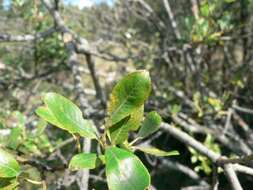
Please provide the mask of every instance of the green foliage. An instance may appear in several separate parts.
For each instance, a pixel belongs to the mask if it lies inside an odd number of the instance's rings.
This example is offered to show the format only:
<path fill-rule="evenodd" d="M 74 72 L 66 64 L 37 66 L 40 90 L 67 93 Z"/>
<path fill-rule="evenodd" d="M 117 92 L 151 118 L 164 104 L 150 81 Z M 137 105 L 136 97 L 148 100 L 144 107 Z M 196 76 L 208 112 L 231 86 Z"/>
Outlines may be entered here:
<path fill-rule="evenodd" d="M 158 149 L 153 147 L 134 147 L 137 149 L 148 154 L 149 154 L 160 157 L 168 156 L 172 156 L 179 155 L 179 152 L 177 151 L 170 151 L 168 152 L 161 150 Z"/>
<path fill-rule="evenodd" d="M 105 155 L 106 165 L 106 173 L 109 189 L 114 190 L 142 190 L 147 189 L 150 185 L 150 176 L 147 169 L 145 167 L 139 159 L 133 154 L 132 153 L 122 149 L 115 147 L 111 147 L 106 149 Z"/>
<path fill-rule="evenodd" d="M 71 160 L 69 164 L 69 168 L 72 170 L 77 170 L 86 168 L 87 169 L 93 169 L 97 167 L 102 163 L 100 159 L 96 154 L 92 153 L 81 153 L 76 155 L 71 159 Z"/>
<path fill-rule="evenodd" d="M 206 157 L 202 155 L 194 149 L 193 148 L 189 148 L 190 151 L 192 155 L 191 158 L 191 162 L 194 163 L 198 163 L 199 161 L 199 165 L 198 165 L 193 169 L 198 172 L 202 170 L 203 171 L 209 176 L 212 171 L 212 162 Z M 204 145 L 211 150 L 215 152 L 220 154 L 221 151 L 219 146 L 216 142 L 215 144 L 213 137 L 211 135 L 207 135 L 207 136 L 204 142 Z"/>
<path fill-rule="evenodd" d="M 90 139 L 96 138 L 96 131 L 92 126 L 89 121 L 84 119 L 80 110 L 76 105 L 69 100 L 62 96 L 58 94 L 54 93 L 47 93 L 44 98 L 45 107 L 39 107 L 36 111 L 36 112 L 40 117 L 56 126 L 60 128 L 68 131 L 69 133 L 76 134 L 76 133 L 83 137 L 92 138 Z"/>
<path fill-rule="evenodd" d="M 119 82 L 114 88 L 112 92 L 108 106 L 108 113 L 110 116 L 108 119 L 108 127 L 110 127 L 129 115 L 130 115 L 136 111 L 142 106 L 149 95 L 151 90 L 151 83 L 149 75 L 150 74 L 146 71 L 137 71 L 126 76 L 121 80 Z"/>
<path fill-rule="evenodd" d="M 17 177 L 20 173 L 20 167 L 18 163 L 13 156 L 9 153 L 2 149 L 0 149 L 0 178 L 8 178 Z"/>
<path fill-rule="evenodd" d="M 20 153 L 22 153 L 28 156 L 31 155 L 41 156 L 44 154 L 41 152 L 51 152 L 53 149 L 53 147 L 44 131 L 46 127 L 46 122 L 42 120 L 38 121 L 40 122 L 35 121 L 36 127 L 36 128 L 32 130 L 27 130 L 26 126 L 25 125 L 27 121 L 26 117 L 18 111 L 13 111 L 15 112 L 10 113 L 7 118 L 6 121 L 10 120 L 12 123 L 12 125 L 7 125 L 2 128 L 3 130 L 10 131 L 1 137 L 0 140 L 1 145 L 15 152 L 16 151 Z"/>
<path fill-rule="evenodd" d="M 55 126 L 65 130 L 72 134 L 78 134 L 84 137 L 94 139 L 98 141 L 105 153 L 105 155 L 98 155 L 94 153 L 81 153 L 74 156 L 69 163 L 69 168 L 72 170 L 85 169 L 93 169 L 101 165 L 105 164 L 108 185 L 111 190 L 123 190 L 127 189 L 138 190 L 144 190 L 150 186 L 150 176 L 147 169 L 138 158 L 131 152 L 135 149 L 138 149 L 152 155 L 161 156 L 179 155 L 177 151 L 167 152 L 154 148 L 144 148 L 131 146 L 141 137 L 144 138 L 158 130 L 161 123 L 161 117 L 155 112 L 150 112 L 145 119 L 139 133 L 139 137 L 129 144 L 128 139 L 129 132 L 138 129 L 143 119 L 144 103 L 151 91 L 151 81 L 148 72 L 141 70 L 129 74 L 122 78 L 114 88 L 110 100 L 108 108 L 108 117 L 106 120 L 106 127 L 104 133 L 99 135 L 97 131 L 92 127 L 88 121 L 83 119 L 80 109 L 73 103 L 71 101 L 60 95 L 55 93 L 47 93 L 43 98 L 45 106 L 39 107 L 36 111 L 37 115 L 44 119 L 48 122 Z M 121 144 L 121 148 L 115 147 Z"/>
<path fill-rule="evenodd" d="M 18 181 L 14 178 L 0 178 L 0 189 L 3 190 L 13 190 L 17 189 L 18 184 L 19 185 Z"/>
<path fill-rule="evenodd" d="M 161 125 L 162 120 L 160 116 L 157 112 L 153 111 L 149 113 L 146 117 L 144 121 L 142 126 L 139 131 L 138 134 L 139 137 L 144 138 L 150 135 L 159 129 L 160 123 Z"/>
<path fill-rule="evenodd" d="M 194 42 L 206 42 L 204 43 L 216 42 L 218 41 L 222 34 L 233 29 L 234 25 L 233 20 L 233 12 L 231 11 L 223 11 L 223 6 L 224 6 L 229 3 L 233 3 L 235 1 L 233 0 L 224 1 L 210 0 L 203 0 L 200 4 L 200 16 L 194 20 L 191 15 L 185 18 L 185 23 L 187 28 L 190 32 L 191 40 Z M 218 19 L 217 14 L 221 12 Z"/>

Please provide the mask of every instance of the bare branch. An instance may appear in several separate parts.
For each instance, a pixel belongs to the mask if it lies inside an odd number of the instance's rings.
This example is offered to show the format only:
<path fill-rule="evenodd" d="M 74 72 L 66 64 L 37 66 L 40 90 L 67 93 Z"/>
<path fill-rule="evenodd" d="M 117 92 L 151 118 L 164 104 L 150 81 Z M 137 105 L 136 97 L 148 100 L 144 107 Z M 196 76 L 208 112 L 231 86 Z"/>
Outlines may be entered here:
<path fill-rule="evenodd" d="M 226 174 L 227 178 L 229 181 L 233 190 L 243 190 L 243 188 L 241 186 L 239 181 L 233 168 L 232 164 L 228 164 L 224 165 L 225 176 Z"/>
<path fill-rule="evenodd" d="M 37 33 L 33 35 L 32 34 L 22 35 L 16 35 L 4 34 L 0 34 L 0 42 L 25 42 L 37 40 L 43 38 L 45 38 L 52 35 L 52 34 L 56 32 L 55 28 L 49 28 L 49 29 L 43 32 Z"/>

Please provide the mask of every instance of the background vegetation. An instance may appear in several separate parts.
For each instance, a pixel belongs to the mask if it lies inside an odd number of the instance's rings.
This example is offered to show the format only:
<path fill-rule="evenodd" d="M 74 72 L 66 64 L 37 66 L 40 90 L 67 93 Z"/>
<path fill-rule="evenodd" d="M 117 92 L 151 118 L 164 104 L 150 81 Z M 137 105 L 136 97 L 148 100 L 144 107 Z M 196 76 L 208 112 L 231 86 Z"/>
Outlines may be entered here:
<path fill-rule="evenodd" d="M 19 189 L 86 189 L 106 189 L 105 170 L 97 169 L 89 172 L 85 170 L 73 172 L 67 169 L 69 161 L 78 151 L 78 141 L 84 152 L 96 151 L 98 146 L 84 139 L 75 139 L 71 135 L 40 120 L 34 110 L 42 104 L 41 97 L 47 92 L 57 92 L 69 98 L 79 105 L 85 118 L 89 119 L 100 131 L 106 116 L 106 106 L 113 86 L 125 74 L 138 69 L 145 69 L 150 72 L 152 83 L 152 92 L 145 106 L 145 113 L 155 109 L 163 118 L 162 130 L 157 132 L 150 138 L 142 140 L 140 144 L 155 146 L 164 150 L 179 150 L 180 156 L 165 158 L 157 158 L 136 152 L 151 172 L 153 189 L 163 190 L 170 189 L 239 189 L 238 180 L 243 189 L 251 189 L 253 185 L 253 173 L 251 157 L 253 146 L 252 116 L 253 112 L 253 40 L 252 36 L 253 16 L 253 0 L 117 0 L 111 5 L 103 3 L 81 9 L 72 5 L 65 5 L 61 0 L 12 0 L 9 7 L 3 7 L 3 1 L 0 1 L 0 146 L 13 155 L 22 166 L 23 175 L 18 179 Z M 218 161 L 221 155 L 227 158 L 231 170 L 237 174 L 236 179 L 226 178 L 222 166 L 226 163 Z M 1 187 L 11 182 L 5 179 L 0 179 Z M 170 130 L 176 127 L 183 133 L 178 135 Z M 201 142 L 201 148 L 194 146 L 195 141 Z M 130 140 L 137 136 L 133 131 Z M 203 147 L 208 149 L 211 153 L 207 152 Z"/>

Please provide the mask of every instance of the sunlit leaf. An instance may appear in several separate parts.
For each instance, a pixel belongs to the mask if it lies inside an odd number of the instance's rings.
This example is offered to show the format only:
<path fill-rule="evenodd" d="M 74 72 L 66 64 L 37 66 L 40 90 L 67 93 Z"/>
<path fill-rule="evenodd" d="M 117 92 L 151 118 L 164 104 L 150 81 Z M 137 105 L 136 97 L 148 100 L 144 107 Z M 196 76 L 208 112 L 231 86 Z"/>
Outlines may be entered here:
<path fill-rule="evenodd" d="M 96 138 L 96 131 L 88 120 L 83 119 L 81 110 L 72 102 L 66 98 L 58 94 L 54 93 L 47 93 L 44 98 L 44 101 L 46 105 L 45 107 L 39 107 L 36 111 L 37 114 L 42 118 L 50 123 L 71 133 L 77 133 L 84 137 L 91 138 Z"/>
<path fill-rule="evenodd" d="M 177 151 L 167 151 L 169 152 L 161 150 L 154 147 L 133 147 L 139 150 L 148 154 L 149 154 L 161 157 L 168 156 L 172 156 L 179 155 L 179 152 Z"/>
<path fill-rule="evenodd" d="M 93 153 L 82 153 L 78 154 L 73 157 L 72 158 L 69 164 L 69 168 L 72 170 L 87 169 L 93 169 L 102 164 L 103 161 L 100 160 L 100 157 Z"/>
<path fill-rule="evenodd" d="M 122 78 L 117 84 L 114 88 L 110 97 L 110 99 L 108 107 L 108 113 L 109 117 L 108 122 L 107 120 L 109 126 L 112 126 L 139 109 L 142 106 L 149 95 L 151 90 L 151 82 L 150 77 L 148 72 L 144 70 L 140 70 L 129 74 Z"/>
<path fill-rule="evenodd" d="M 150 176 L 147 169 L 146 168 L 140 160 L 132 153 L 122 149 L 115 147 L 111 147 L 106 149 L 105 153 L 106 167 L 106 173 L 108 185 L 110 190 L 143 190 L 147 189 L 150 185 Z"/>
<path fill-rule="evenodd" d="M 0 178 L 9 178 L 18 176 L 20 172 L 20 167 L 18 163 L 11 154 L 7 152 L 2 149 L 0 149 Z"/>

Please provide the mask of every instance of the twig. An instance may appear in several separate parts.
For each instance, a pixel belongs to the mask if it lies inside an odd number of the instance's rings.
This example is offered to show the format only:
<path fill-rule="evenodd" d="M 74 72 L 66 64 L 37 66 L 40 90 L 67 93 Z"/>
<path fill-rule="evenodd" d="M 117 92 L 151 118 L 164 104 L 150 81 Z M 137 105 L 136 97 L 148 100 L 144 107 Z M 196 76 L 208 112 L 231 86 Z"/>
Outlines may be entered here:
<path fill-rule="evenodd" d="M 245 174 L 252 175 L 253 177 L 253 169 L 249 167 L 238 164 L 234 164 L 233 166 L 234 170 Z"/>
<path fill-rule="evenodd" d="M 239 181 L 233 168 L 232 164 L 228 164 L 224 165 L 224 170 L 225 174 L 227 177 L 227 178 L 229 181 L 233 190 L 243 190 L 243 188 L 241 186 Z"/>
<path fill-rule="evenodd" d="M 209 185 L 206 181 L 202 180 L 198 174 L 190 168 L 178 162 L 171 161 L 168 159 L 160 159 L 161 161 L 162 166 L 161 167 L 167 166 L 168 167 L 171 169 L 178 171 L 184 174 L 200 184 L 201 185 L 205 186 L 209 186 Z"/>
<path fill-rule="evenodd" d="M 24 35 L 16 35 L 4 34 L 0 34 L 0 42 L 24 42 L 37 40 L 43 38 L 50 36 L 55 32 L 57 31 L 53 28 L 49 28 L 48 30 L 39 33 L 33 34 L 35 35 L 30 34 Z"/>
<path fill-rule="evenodd" d="M 212 176 L 212 185 L 211 190 L 218 190 L 219 181 L 218 178 L 218 167 L 214 164 L 213 163 L 213 168 L 212 173 L 213 171 Z"/>
<path fill-rule="evenodd" d="M 223 167 L 227 177 L 230 183 L 232 188 L 235 190 L 240 190 L 242 189 L 238 179 L 232 166 L 233 165 L 229 163 L 225 163 L 224 165 L 220 162 L 219 161 L 223 159 L 226 159 L 226 157 L 222 157 L 218 154 L 209 149 L 202 144 L 186 133 L 182 131 L 181 131 L 175 127 L 165 123 L 162 123 L 161 127 L 170 134 L 174 137 L 182 142 L 188 146 L 190 146 L 196 150 L 210 159 L 213 163 L 219 165 L 217 166 Z"/>

